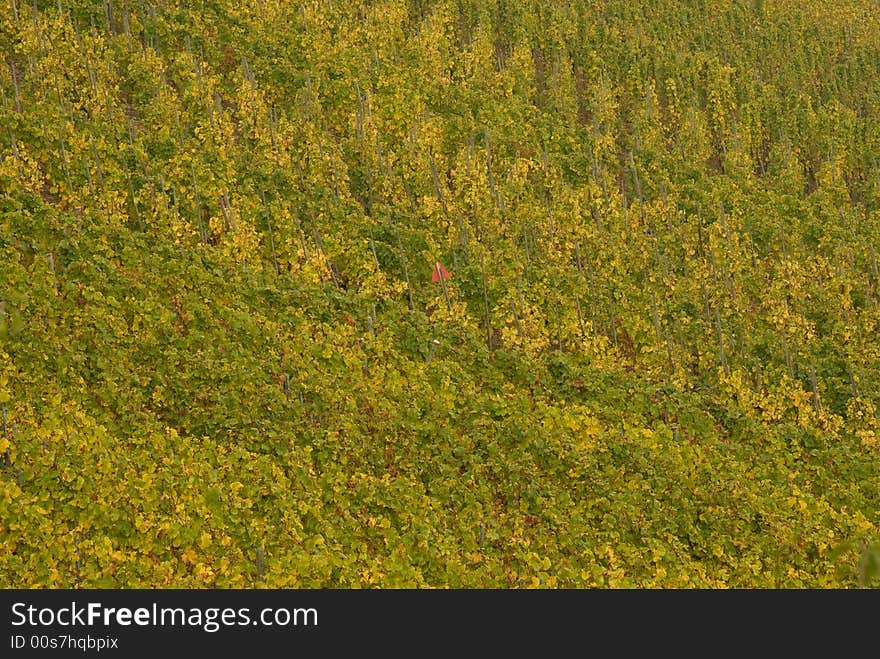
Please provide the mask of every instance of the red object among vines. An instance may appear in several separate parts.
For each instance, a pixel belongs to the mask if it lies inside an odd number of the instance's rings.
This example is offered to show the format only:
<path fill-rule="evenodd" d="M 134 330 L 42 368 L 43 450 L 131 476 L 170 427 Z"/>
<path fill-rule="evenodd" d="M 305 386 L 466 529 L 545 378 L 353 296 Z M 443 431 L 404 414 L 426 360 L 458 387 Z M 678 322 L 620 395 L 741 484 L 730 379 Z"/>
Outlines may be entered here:
<path fill-rule="evenodd" d="M 439 261 L 436 261 L 432 276 L 432 282 L 439 282 L 442 275 L 443 280 L 447 280 L 451 278 L 450 274 L 443 266 Z"/>

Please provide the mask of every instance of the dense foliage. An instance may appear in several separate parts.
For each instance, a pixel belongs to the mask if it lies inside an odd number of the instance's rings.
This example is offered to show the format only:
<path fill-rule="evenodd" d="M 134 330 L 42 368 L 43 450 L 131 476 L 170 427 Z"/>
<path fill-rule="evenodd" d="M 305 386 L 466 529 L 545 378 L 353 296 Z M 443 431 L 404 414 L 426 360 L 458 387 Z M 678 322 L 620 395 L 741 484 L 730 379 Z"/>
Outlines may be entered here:
<path fill-rule="evenodd" d="M 880 584 L 880 5 L 862 0 L 346 0 L 3 0 L 0 4 L 0 407 L 0 587 L 860 587 Z M 433 282 L 437 260 L 451 273 Z"/>

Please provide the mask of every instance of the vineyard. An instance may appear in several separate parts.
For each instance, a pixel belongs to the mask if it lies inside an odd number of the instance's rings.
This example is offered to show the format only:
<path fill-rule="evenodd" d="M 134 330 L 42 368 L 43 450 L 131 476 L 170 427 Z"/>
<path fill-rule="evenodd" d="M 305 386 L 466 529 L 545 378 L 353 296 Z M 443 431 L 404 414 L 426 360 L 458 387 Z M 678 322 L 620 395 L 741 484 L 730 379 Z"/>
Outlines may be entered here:
<path fill-rule="evenodd" d="M 300 0 L 0 0 L 0 588 L 877 588 L 880 580 L 880 4 L 859 0 Z"/>

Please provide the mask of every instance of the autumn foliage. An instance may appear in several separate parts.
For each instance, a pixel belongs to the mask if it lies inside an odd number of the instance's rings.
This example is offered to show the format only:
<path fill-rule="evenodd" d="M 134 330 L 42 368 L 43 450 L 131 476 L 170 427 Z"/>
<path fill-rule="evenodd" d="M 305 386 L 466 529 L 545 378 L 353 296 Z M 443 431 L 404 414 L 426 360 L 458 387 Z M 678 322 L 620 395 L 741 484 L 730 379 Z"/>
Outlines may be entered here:
<path fill-rule="evenodd" d="M 864 1 L 388 0 L 153 0 L 5 0 L 0 7 L 0 587 L 426 587 L 857 588 L 880 584 L 880 7 Z"/>

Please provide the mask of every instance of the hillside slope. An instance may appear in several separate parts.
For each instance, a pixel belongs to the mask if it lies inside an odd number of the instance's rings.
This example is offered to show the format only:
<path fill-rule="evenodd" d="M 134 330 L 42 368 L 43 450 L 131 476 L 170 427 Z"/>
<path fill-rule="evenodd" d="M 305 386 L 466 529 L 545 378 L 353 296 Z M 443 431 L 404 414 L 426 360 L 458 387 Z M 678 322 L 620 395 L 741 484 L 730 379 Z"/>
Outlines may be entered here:
<path fill-rule="evenodd" d="M 8 0 L 0 9 L 2 120 L 0 135 L 0 587 L 877 587 L 880 571 L 880 7 L 853 0 L 658 1 L 637 9 L 624 0 L 188 1 Z M 432 277 L 439 261 L 450 277 Z"/>

